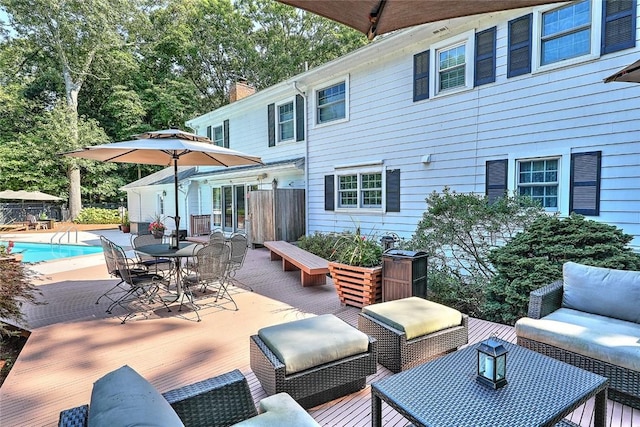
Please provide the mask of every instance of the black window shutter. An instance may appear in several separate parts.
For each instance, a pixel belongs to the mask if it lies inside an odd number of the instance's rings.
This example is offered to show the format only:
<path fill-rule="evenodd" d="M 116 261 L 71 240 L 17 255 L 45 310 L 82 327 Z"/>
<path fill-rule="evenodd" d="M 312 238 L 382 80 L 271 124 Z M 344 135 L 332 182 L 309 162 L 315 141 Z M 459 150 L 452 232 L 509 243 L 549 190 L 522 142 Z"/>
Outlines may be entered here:
<path fill-rule="evenodd" d="M 334 175 L 327 175 L 323 178 L 325 178 L 325 186 L 324 190 L 325 194 L 324 193 L 325 210 L 330 211 L 335 211 L 335 198 L 334 194 L 335 192 L 334 188 L 335 184 L 334 179 Z"/>
<path fill-rule="evenodd" d="M 207 126 L 206 131 L 207 129 L 207 139 L 208 137 L 211 141 L 212 139 L 212 126 Z"/>
<path fill-rule="evenodd" d="M 400 169 L 395 169 L 391 170 L 386 170 L 386 212 L 400 212 Z"/>
<path fill-rule="evenodd" d="M 496 26 L 476 34 L 475 41 L 475 56 L 474 79 L 474 85 L 477 86 L 495 82 L 496 74 Z"/>
<path fill-rule="evenodd" d="M 531 72 L 532 50 L 531 46 L 532 42 L 532 14 L 530 14 L 508 22 L 508 48 L 507 71 L 507 77 L 513 77 Z"/>
<path fill-rule="evenodd" d="M 421 100 L 428 99 L 429 97 L 429 50 L 414 55 L 414 94 L 413 98 L 414 102 Z"/>
<path fill-rule="evenodd" d="M 508 162 L 507 158 L 502 160 L 488 161 L 486 163 L 486 176 L 485 193 L 488 199 L 489 204 L 493 204 L 496 200 L 505 196 L 507 192 L 507 184 Z"/>
<path fill-rule="evenodd" d="M 224 148 L 228 148 L 230 147 L 229 136 L 229 121 L 228 119 L 223 122 L 223 144 Z"/>
<path fill-rule="evenodd" d="M 275 146 L 275 109 L 275 104 L 269 104 L 268 107 L 268 146 L 271 147 Z"/>
<path fill-rule="evenodd" d="M 296 95 L 295 103 L 296 117 L 296 141 L 303 141 L 305 137 L 305 113 L 304 115 L 305 110 L 304 99 L 301 95 Z"/>
<path fill-rule="evenodd" d="M 596 152 L 580 153 L 572 153 L 571 161 L 569 207 L 569 211 L 582 215 L 595 216 L 599 216 L 600 192 L 601 162 L 601 150 Z"/>
<path fill-rule="evenodd" d="M 604 8 L 602 21 L 601 44 L 601 54 L 607 54 L 629 48 L 635 47 L 636 19 L 636 9 L 637 5 L 635 0 L 608 0 L 603 3 Z"/>

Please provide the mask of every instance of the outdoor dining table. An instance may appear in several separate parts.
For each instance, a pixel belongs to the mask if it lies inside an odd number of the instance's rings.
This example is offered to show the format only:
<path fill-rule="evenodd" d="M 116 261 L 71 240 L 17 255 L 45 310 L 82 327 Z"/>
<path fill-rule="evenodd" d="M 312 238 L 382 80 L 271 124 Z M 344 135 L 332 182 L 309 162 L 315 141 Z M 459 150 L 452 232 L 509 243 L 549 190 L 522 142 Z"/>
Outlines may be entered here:
<path fill-rule="evenodd" d="M 182 278 L 182 271 L 181 267 L 182 259 L 192 257 L 202 245 L 202 244 L 190 242 L 179 242 L 178 248 L 171 248 L 167 243 L 147 245 L 136 248 L 136 251 L 142 254 L 158 258 L 167 258 L 172 259 L 175 271 L 176 285 L 177 295 L 175 295 L 175 300 L 180 299 L 183 293 Z"/>

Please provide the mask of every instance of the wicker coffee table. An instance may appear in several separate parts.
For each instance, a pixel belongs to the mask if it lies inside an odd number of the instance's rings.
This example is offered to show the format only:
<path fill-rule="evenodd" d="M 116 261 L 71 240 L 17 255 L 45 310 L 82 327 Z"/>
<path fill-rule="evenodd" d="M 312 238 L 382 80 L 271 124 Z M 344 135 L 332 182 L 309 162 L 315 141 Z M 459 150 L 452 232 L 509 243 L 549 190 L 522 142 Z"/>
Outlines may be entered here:
<path fill-rule="evenodd" d="M 476 382 L 477 345 L 473 345 L 422 365 L 373 383 L 371 387 L 372 393 L 372 426 L 382 426 L 381 400 L 385 402 L 417 426 L 456 426 L 460 427 L 533 426 L 574 425 L 562 419 L 595 395 L 594 427 L 605 427 L 608 379 L 518 346 L 502 341 L 507 351 L 507 385 L 498 390 L 489 389 Z"/>

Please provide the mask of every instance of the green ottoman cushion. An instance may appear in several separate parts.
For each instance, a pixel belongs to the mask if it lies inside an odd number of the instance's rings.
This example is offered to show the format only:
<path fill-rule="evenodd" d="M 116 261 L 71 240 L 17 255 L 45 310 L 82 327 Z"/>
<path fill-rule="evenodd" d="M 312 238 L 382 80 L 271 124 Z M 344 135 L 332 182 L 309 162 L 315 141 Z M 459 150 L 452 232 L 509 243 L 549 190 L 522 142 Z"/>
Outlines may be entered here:
<path fill-rule="evenodd" d="M 449 307 L 417 297 L 407 298 L 375 304 L 363 307 L 362 312 L 379 321 L 397 330 L 404 331 L 408 340 L 452 327 L 461 325 L 462 321 L 462 314 L 458 311 Z"/>
<path fill-rule="evenodd" d="M 152 385 L 129 366 L 126 365 L 107 374 L 95 382 L 93 387 L 89 409 L 88 426 L 93 427 L 103 426 L 108 427 L 122 426 L 169 427 L 183 427 L 183 423 L 168 402 Z"/>
<path fill-rule="evenodd" d="M 301 371 L 350 356 L 360 354 L 368 351 L 369 340 L 367 335 L 333 315 L 327 314 L 263 328 L 258 331 L 258 335 L 285 366 L 285 371 L 287 375 Z"/>

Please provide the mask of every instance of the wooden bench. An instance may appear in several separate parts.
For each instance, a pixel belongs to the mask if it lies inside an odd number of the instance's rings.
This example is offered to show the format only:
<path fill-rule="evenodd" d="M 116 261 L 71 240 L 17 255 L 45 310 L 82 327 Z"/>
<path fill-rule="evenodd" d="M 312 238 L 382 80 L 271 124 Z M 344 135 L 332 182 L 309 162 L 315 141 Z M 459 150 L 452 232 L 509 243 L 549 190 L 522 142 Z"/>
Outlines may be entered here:
<path fill-rule="evenodd" d="M 268 241 L 263 243 L 270 251 L 271 260 L 282 260 L 282 265 L 283 271 L 291 271 L 297 268 L 301 270 L 301 282 L 303 287 L 322 285 L 326 284 L 326 276 L 329 272 L 328 261 L 322 258 L 285 241 Z"/>

